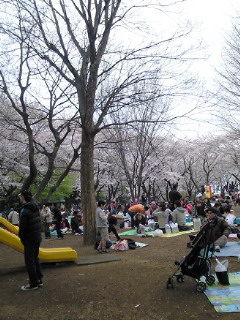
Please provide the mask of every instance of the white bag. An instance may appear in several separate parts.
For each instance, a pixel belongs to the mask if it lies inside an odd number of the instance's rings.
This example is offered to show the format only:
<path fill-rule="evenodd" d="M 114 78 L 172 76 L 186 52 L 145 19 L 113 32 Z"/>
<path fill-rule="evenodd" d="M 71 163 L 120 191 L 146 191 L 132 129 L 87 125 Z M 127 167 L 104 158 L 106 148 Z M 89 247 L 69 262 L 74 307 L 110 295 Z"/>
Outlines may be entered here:
<path fill-rule="evenodd" d="M 163 235 L 163 231 L 159 229 L 156 229 L 153 233 L 153 235 L 151 236 L 155 237 L 159 237 Z"/>
<path fill-rule="evenodd" d="M 128 228 L 129 227 L 129 223 L 130 222 L 126 221 L 124 223 L 124 228 Z"/>
<path fill-rule="evenodd" d="M 200 231 L 201 227 L 201 219 L 199 218 L 194 218 L 193 221 L 194 231 Z"/>
<path fill-rule="evenodd" d="M 178 227 L 178 223 L 170 223 L 170 226 L 172 230 L 172 233 L 178 233 L 179 231 Z"/>
<path fill-rule="evenodd" d="M 228 260 L 224 260 L 220 262 L 217 258 L 216 260 L 217 264 L 216 263 L 215 269 L 216 275 L 218 280 L 220 284 L 225 285 L 229 285 L 228 270 Z"/>
<path fill-rule="evenodd" d="M 215 267 L 215 272 L 224 272 L 228 270 L 229 261 L 227 260 L 220 261 L 217 259 L 216 258 L 216 263 L 217 263 Z"/>
<path fill-rule="evenodd" d="M 166 234 L 171 234 L 172 232 L 171 228 L 169 224 L 165 224 L 165 228 Z"/>

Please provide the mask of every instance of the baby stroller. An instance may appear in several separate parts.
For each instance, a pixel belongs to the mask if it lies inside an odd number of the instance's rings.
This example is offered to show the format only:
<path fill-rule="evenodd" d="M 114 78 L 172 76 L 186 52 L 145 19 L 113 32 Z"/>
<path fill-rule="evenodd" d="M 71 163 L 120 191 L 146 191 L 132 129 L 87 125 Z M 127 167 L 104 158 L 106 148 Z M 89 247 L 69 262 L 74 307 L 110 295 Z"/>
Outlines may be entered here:
<path fill-rule="evenodd" d="M 167 289 L 173 288 L 173 278 L 176 277 L 178 283 L 184 282 L 184 275 L 189 276 L 198 280 L 196 284 L 196 290 L 199 292 L 205 292 L 207 285 L 212 286 L 215 282 L 215 277 L 211 273 L 211 259 L 213 256 L 214 250 L 213 231 L 213 225 L 209 222 L 203 227 L 199 233 L 195 236 L 193 240 L 190 244 L 191 249 L 190 253 L 186 256 L 179 259 L 175 263 L 178 267 L 178 269 L 172 276 L 168 278 L 167 283 Z M 205 282 L 201 279 L 205 276 Z"/>

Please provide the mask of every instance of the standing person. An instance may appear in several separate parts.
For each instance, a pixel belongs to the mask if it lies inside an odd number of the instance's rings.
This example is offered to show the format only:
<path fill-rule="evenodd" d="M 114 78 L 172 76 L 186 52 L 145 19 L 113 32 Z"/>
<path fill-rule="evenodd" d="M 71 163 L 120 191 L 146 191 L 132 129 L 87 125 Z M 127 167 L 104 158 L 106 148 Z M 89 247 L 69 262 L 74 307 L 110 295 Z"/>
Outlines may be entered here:
<path fill-rule="evenodd" d="M 145 206 L 147 203 L 148 197 L 147 199 L 147 194 L 146 193 L 142 193 L 142 198 L 141 196 L 142 202 L 142 204 Z"/>
<path fill-rule="evenodd" d="M 200 217 L 201 221 L 205 219 L 206 215 L 206 214 L 205 210 L 206 206 L 204 202 L 205 201 L 200 200 L 196 200 L 195 205 L 195 215 L 196 217 Z"/>
<path fill-rule="evenodd" d="M 174 209 L 174 205 L 175 201 L 180 201 L 180 200 L 182 197 L 180 193 L 179 193 L 177 189 L 178 189 L 178 184 L 173 184 L 171 191 L 169 192 L 169 196 L 170 208 L 172 212 Z"/>
<path fill-rule="evenodd" d="M 46 239 L 50 239 L 51 237 L 50 227 L 52 223 L 52 215 L 51 211 L 49 207 L 45 205 L 44 204 L 41 211 L 41 215 L 43 219 L 44 225 L 45 240 Z"/>
<path fill-rule="evenodd" d="M 57 206 L 57 204 L 53 204 L 52 207 L 53 219 L 54 217 L 56 228 L 57 233 L 57 237 L 60 241 L 61 238 L 62 240 L 64 236 L 63 235 L 61 231 L 61 225 L 62 217 L 61 212 Z"/>
<path fill-rule="evenodd" d="M 39 209 L 36 203 L 32 199 L 32 195 L 30 191 L 26 190 L 21 192 L 19 196 L 22 206 L 20 209 L 19 233 L 19 237 L 24 247 L 24 256 L 29 278 L 29 284 L 21 287 L 21 290 L 25 291 L 38 289 L 38 287 L 43 286 L 42 280 L 42 276 L 40 263 L 38 257 L 39 253 L 39 249 L 41 241 L 41 222 Z"/>
<path fill-rule="evenodd" d="M 108 224 L 108 215 L 103 209 L 105 206 L 105 202 L 103 201 L 99 201 L 97 205 L 96 214 L 96 224 L 97 230 L 101 237 L 97 250 L 100 253 L 107 253 L 106 248 L 106 242 L 109 241 Z"/>
<path fill-rule="evenodd" d="M 137 205 L 133 205 L 129 207 L 128 212 L 128 213 L 131 218 L 131 228 L 134 229 L 135 227 L 135 223 L 134 216 L 138 213 L 146 214 L 145 213 L 145 209 L 143 205 L 141 204 L 135 204 Z"/>
<path fill-rule="evenodd" d="M 15 208 L 11 208 L 10 211 L 9 215 L 8 216 L 8 221 L 12 223 L 13 225 L 18 226 L 19 224 L 19 216 L 18 212 L 13 209 Z"/>

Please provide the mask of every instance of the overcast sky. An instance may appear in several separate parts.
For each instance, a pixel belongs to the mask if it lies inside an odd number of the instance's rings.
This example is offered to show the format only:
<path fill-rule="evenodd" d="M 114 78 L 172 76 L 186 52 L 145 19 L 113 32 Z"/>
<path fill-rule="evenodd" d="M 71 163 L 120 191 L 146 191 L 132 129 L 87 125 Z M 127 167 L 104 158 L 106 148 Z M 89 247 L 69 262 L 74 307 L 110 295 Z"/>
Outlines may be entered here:
<path fill-rule="evenodd" d="M 202 38 L 206 47 L 204 53 L 208 58 L 205 60 L 201 60 L 193 65 L 193 71 L 196 71 L 202 80 L 204 81 L 207 88 L 212 87 L 216 76 L 214 69 L 218 69 L 222 62 L 221 55 L 227 34 L 231 29 L 233 19 L 237 16 L 237 12 L 240 12 L 240 0 L 187 0 L 182 8 L 181 17 L 183 19 L 188 19 L 197 25 L 197 30 L 194 35 Z M 212 129 L 212 126 L 207 124 L 192 122 L 194 123 L 189 122 L 189 124 L 180 126 L 182 132 L 181 137 L 186 138 L 204 134 Z M 209 119 L 209 113 L 201 114 L 202 119 Z"/>
<path fill-rule="evenodd" d="M 205 42 L 207 47 L 206 50 L 209 55 L 209 58 L 206 64 L 206 68 L 209 67 L 209 72 L 211 72 L 211 66 L 216 67 L 221 61 L 221 52 L 225 42 L 225 38 L 227 34 L 231 28 L 232 23 L 232 19 L 237 15 L 237 11 L 240 11 L 240 0 L 188 0 L 186 3 L 185 9 L 182 14 L 187 17 L 194 22 L 196 21 L 199 25 L 198 29 L 201 36 Z M 202 75 L 206 74 L 204 69 Z"/>

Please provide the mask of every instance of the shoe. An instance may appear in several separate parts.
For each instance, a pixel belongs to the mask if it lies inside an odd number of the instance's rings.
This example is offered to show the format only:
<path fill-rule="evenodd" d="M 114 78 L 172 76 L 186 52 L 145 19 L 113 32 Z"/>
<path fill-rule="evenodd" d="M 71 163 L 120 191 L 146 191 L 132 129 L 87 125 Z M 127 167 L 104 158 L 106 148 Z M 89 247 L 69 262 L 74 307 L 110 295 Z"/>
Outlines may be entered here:
<path fill-rule="evenodd" d="M 106 250 L 101 250 L 101 253 L 108 253 L 108 251 Z"/>
<path fill-rule="evenodd" d="M 98 248 L 97 251 L 98 253 L 102 253 L 102 249 L 100 248 Z"/>
<path fill-rule="evenodd" d="M 22 285 L 21 290 L 25 291 L 29 291 L 36 290 L 38 289 L 38 285 L 36 286 L 37 285 L 32 285 L 28 284 L 28 285 L 23 286 Z"/>
<path fill-rule="evenodd" d="M 43 283 L 42 280 L 38 280 L 38 287 L 43 287 Z"/>
<path fill-rule="evenodd" d="M 220 248 L 219 245 L 215 245 L 215 252 L 220 252 Z"/>

